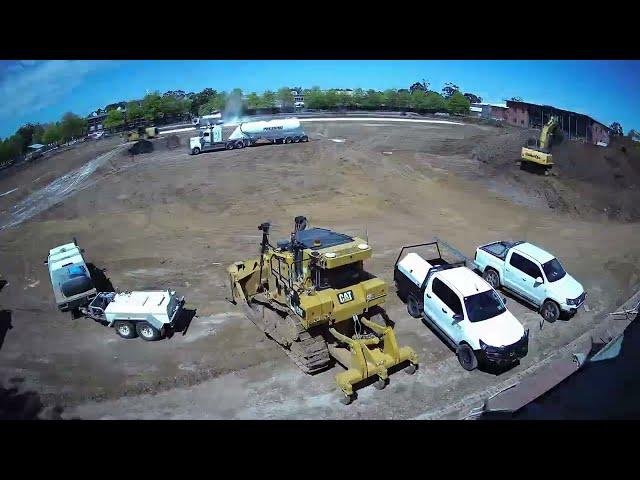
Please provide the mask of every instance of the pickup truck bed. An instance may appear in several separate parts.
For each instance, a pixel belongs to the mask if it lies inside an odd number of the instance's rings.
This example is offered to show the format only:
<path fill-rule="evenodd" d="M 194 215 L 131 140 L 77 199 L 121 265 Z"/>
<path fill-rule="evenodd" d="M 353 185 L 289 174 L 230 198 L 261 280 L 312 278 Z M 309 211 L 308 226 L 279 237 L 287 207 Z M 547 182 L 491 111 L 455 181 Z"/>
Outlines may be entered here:
<path fill-rule="evenodd" d="M 481 250 L 485 251 L 498 258 L 505 261 L 508 250 L 514 246 L 524 243 L 523 241 L 518 241 L 514 242 L 508 241 L 498 241 L 493 243 L 480 247 Z"/>

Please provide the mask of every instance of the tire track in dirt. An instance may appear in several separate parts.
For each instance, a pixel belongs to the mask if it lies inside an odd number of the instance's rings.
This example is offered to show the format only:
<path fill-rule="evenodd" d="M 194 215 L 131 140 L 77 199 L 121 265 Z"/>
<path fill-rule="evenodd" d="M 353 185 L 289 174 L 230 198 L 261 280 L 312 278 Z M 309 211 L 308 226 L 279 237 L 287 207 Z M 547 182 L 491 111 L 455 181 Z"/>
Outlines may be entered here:
<path fill-rule="evenodd" d="M 62 176 L 53 181 L 43 188 L 38 190 L 19 202 L 6 212 L 0 215 L 0 230 L 16 226 L 60 203 L 75 193 L 89 186 L 85 181 L 102 165 L 126 146 L 119 146 L 95 158 L 81 167 Z"/>

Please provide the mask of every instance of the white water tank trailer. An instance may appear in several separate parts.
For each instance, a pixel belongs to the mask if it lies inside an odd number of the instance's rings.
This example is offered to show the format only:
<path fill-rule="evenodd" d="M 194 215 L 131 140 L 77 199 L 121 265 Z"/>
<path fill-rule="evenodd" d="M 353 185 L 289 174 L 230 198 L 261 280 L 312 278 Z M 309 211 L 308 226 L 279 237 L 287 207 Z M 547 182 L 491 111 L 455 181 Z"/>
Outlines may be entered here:
<path fill-rule="evenodd" d="M 247 146 L 252 146 L 261 138 L 274 143 L 290 143 L 307 142 L 308 138 L 297 118 L 289 118 L 280 120 L 246 122 L 239 124 L 226 141 L 222 137 L 222 128 L 218 125 L 201 129 L 199 137 L 190 137 L 190 154 L 198 154 L 204 151 L 215 150 L 225 148 L 229 150 L 236 148 L 243 148 Z"/>

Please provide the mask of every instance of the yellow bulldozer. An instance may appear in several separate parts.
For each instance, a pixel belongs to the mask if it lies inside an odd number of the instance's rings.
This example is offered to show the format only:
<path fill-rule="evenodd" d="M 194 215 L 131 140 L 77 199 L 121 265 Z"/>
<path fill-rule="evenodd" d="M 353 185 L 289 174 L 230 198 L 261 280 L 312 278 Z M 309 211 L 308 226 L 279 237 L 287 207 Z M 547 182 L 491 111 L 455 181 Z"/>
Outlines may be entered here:
<path fill-rule="evenodd" d="M 543 168 L 546 175 L 553 165 L 553 157 L 551 153 L 551 148 L 558 125 L 558 118 L 552 115 L 549 120 L 543 127 L 539 140 L 534 139 L 530 139 L 526 147 L 522 147 L 521 156 L 521 167 L 526 168 L 527 166 L 534 167 Z"/>
<path fill-rule="evenodd" d="M 159 129 L 156 127 L 150 127 L 146 128 L 144 127 L 140 127 L 135 130 L 131 131 L 126 134 L 126 142 L 136 141 L 142 139 L 148 139 L 157 138 L 159 135 Z"/>
<path fill-rule="evenodd" d="M 262 223 L 258 228 L 262 233 L 259 257 L 237 262 L 228 267 L 232 296 L 230 300 L 235 304 L 239 302 L 248 318 L 269 337 L 277 342 L 302 371 L 311 374 L 330 368 L 333 358 L 347 370 L 336 375 L 336 382 L 343 393 L 341 403 L 348 404 L 357 396 L 353 387 L 370 379 L 376 388 L 381 389 L 387 385 L 390 373 L 404 367 L 406 373 L 413 374 L 419 365 L 416 353 L 409 347 L 399 347 L 393 329 L 388 325 L 386 313 L 381 307 L 387 296 L 387 283 L 364 270 L 363 262 L 372 256 L 372 248 L 365 240 L 322 228 L 307 228 L 307 218 L 298 216 L 289 239 L 281 240 L 274 246 L 269 242 L 270 222 Z"/>

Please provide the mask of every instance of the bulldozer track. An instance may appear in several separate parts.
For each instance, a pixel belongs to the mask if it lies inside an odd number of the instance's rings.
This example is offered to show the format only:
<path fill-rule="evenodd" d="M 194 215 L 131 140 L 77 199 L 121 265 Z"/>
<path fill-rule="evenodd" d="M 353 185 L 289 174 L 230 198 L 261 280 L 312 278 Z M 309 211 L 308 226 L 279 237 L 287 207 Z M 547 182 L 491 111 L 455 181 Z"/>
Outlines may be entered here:
<path fill-rule="evenodd" d="M 331 359 L 327 344 L 323 337 L 319 331 L 313 334 L 306 330 L 297 316 L 289 314 L 282 321 L 294 322 L 297 331 L 297 335 L 295 339 L 278 338 L 276 330 L 270 325 L 261 319 L 265 317 L 259 311 L 249 305 L 247 315 L 253 323 L 261 329 L 268 337 L 272 339 L 282 347 L 284 351 L 304 373 L 313 374 L 322 371 L 331 366 Z M 264 309 L 264 314 L 278 314 L 263 304 L 259 306 Z"/>

